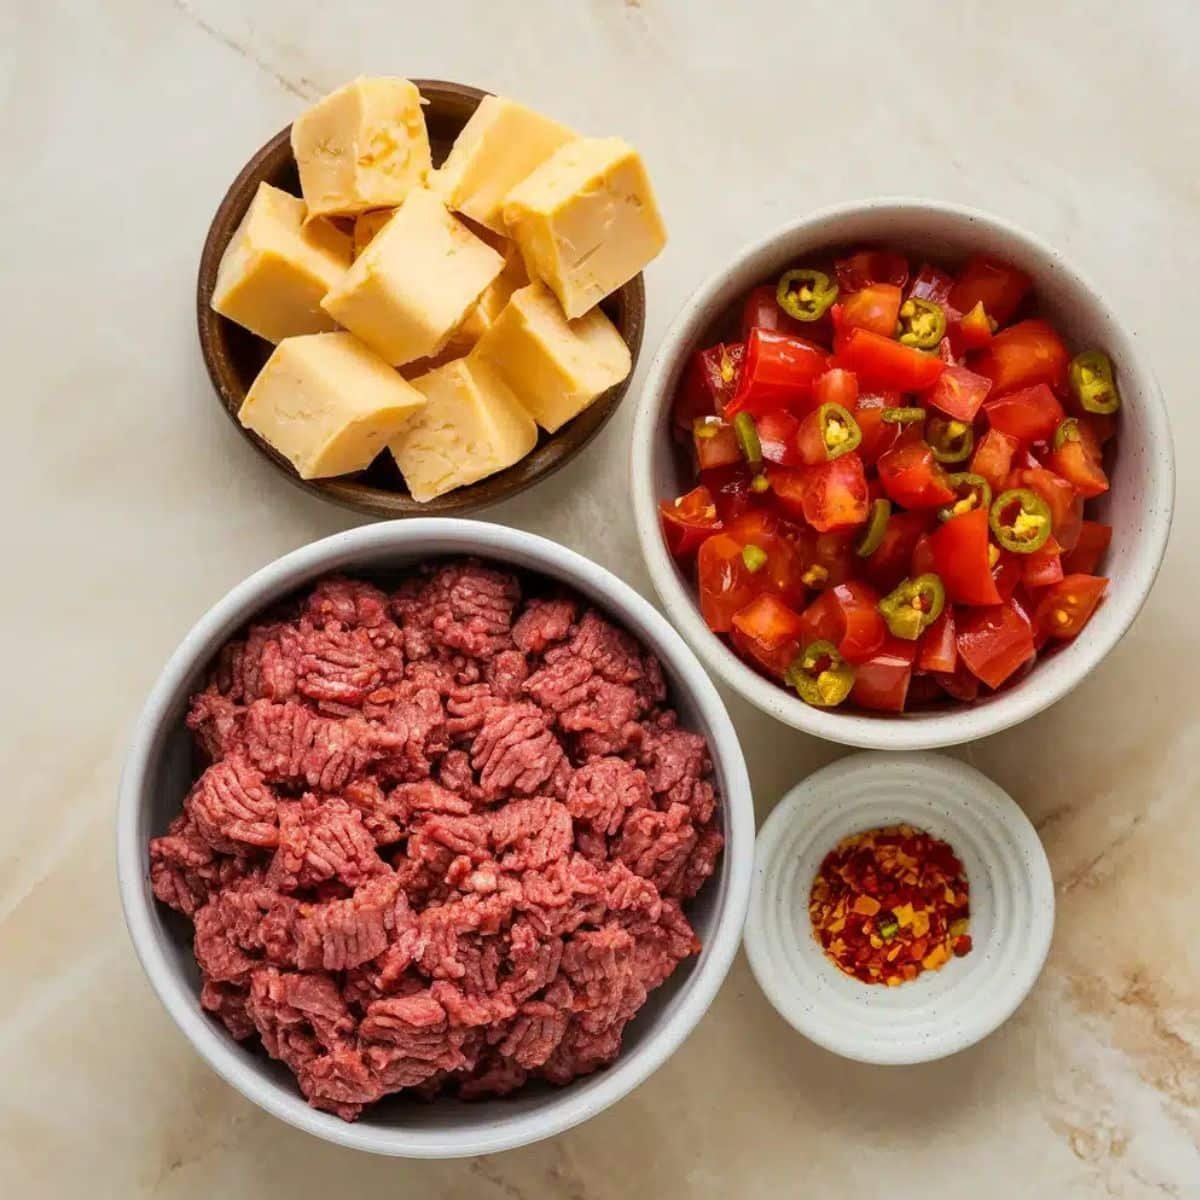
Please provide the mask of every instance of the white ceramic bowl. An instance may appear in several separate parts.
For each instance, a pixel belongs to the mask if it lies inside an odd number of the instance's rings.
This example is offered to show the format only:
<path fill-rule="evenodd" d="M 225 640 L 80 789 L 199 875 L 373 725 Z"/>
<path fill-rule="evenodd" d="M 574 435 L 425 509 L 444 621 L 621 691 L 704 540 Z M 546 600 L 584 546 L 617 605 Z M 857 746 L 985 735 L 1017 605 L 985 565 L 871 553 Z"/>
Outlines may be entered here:
<path fill-rule="evenodd" d="M 1093 287 L 1052 247 L 996 218 L 968 209 L 919 199 L 881 199 L 819 211 L 755 242 L 698 290 L 671 327 L 650 367 L 633 426 L 631 477 L 637 531 L 649 572 L 669 616 L 711 669 L 753 704 L 790 726 L 836 742 L 877 749 L 910 750 L 957 744 L 992 734 L 1027 719 L 1067 694 L 1116 645 L 1139 611 L 1154 581 L 1167 543 L 1174 497 L 1173 451 L 1166 409 L 1137 328 L 1121 322 Z M 1041 663 L 1017 684 L 976 704 L 899 716 L 813 708 L 744 664 L 701 620 L 691 577 L 678 569 L 663 541 L 657 513 L 658 502 L 695 486 L 669 435 L 671 402 L 683 367 L 692 351 L 705 345 L 710 328 L 752 286 L 774 277 L 815 250 L 866 243 L 896 247 L 920 258 L 958 262 L 971 253 L 987 253 L 1016 264 L 1031 274 L 1041 309 L 1055 321 L 1072 348 L 1104 347 L 1116 364 L 1123 402 L 1112 487 L 1095 508 L 1115 529 L 1103 570 L 1111 579 L 1108 595 L 1081 637 Z"/>
<path fill-rule="evenodd" d="M 1051 942 L 1055 903 L 1051 872 L 1037 833 L 1016 803 L 988 778 L 959 761 L 939 755 L 861 754 L 839 760 L 802 781 L 784 797 L 760 832 L 745 943 L 751 967 L 766 995 L 783 1017 L 807 1038 L 844 1057 L 880 1064 L 918 1063 L 944 1057 L 977 1042 L 1004 1022 L 1025 998 L 1042 969 Z M 898 987 L 864 984 L 843 974 L 828 959 L 813 936 L 807 907 L 812 882 L 825 854 L 850 833 L 901 823 L 914 825 L 949 843 L 962 860 L 969 885 L 971 952 Z"/>
<path fill-rule="evenodd" d="M 155 684 L 137 724 L 121 784 L 117 827 L 119 883 L 126 919 L 138 955 L 157 994 L 180 1029 L 212 1067 L 250 1100 L 295 1126 L 338 1144 L 378 1153 L 414 1157 L 456 1157 L 496 1152 L 557 1134 L 607 1108 L 647 1078 L 681 1044 L 710 1005 L 737 951 L 748 902 L 755 830 L 750 785 L 738 740 L 723 704 L 703 668 L 677 634 L 648 602 L 608 571 L 545 538 L 495 525 L 458 519 L 412 519 L 357 528 L 303 547 L 262 568 L 219 601 L 184 638 Z M 700 955 L 683 964 L 651 998 L 627 1030 L 622 1054 L 610 1068 L 560 1089 L 537 1086 L 510 1098 L 472 1103 L 443 1099 L 429 1105 L 381 1102 L 353 1125 L 308 1107 L 284 1066 L 238 1043 L 198 1007 L 199 977 L 191 949 L 190 926 L 155 902 L 149 886 L 147 844 L 177 812 L 192 777 L 189 735 L 182 722 L 186 704 L 221 644 L 272 603 L 329 572 L 368 573 L 410 566 L 437 556 L 475 554 L 562 580 L 610 614 L 660 658 L 682 723 L 708 737 L 723 802 L 726 847 L 717 872 L 687 909 L 704 947 Z"/>

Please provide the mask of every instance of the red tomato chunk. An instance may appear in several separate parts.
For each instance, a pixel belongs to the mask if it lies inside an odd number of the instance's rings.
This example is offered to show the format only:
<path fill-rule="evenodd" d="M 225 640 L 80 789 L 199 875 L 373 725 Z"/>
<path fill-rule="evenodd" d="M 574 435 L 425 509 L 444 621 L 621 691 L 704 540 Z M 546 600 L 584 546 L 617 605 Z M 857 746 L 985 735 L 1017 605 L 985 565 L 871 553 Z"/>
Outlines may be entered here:
<path fill-rule="evenodd" d="M 1017 266 L 979 255 L 956 264 L 930 264 L 877 245 L 789 264 L 790 281 L 766 280 L 746 293 L 724 328 L 738 330 L 742 340 L 699 346 L 681 377 L 672 410 L 677 442 L 693 459 L 692 485 L 659 504 L 664 540 L 683 572 L 694 573 L 700 610 L 708 626 L 754 669 L 815 703 L 893 714 L 925 706 L 969 704 L 1020 679 L 1040 656 L 1084 632 L 1105 594 L 1111 526 L 1088 516 L 1087 505 L 1108 490 L 1120 415 L 1086 391 L 1103 348 L 1066 345 L 1052 321 L 1039 314 L 1031 278 Z"/>

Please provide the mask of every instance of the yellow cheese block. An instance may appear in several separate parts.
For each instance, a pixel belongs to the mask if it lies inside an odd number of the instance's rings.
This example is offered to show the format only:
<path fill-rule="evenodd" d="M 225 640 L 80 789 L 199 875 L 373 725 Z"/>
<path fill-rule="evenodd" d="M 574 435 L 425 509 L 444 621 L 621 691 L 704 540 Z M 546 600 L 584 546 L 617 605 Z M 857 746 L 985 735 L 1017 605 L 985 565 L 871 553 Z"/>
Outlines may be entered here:
<path fill-rule="evenodd" d="M 568 319 L 578 317 L 632 278 L 662 250 L 667 236 L 642 160 L 633 148 L 619 138 L 578 139 L 563 146 L 509 193 L 504 208 L 505 223 L 522 250 L 530 277 L 542 279 L 558 297 Z"/>
<path fill-rule="evenodd" d="M 378 209 L 359 214 L 355 219 L 353 229 L 353 257 L 357 258 L 392 216 L 394 209 Z"/>
<path fill-rule="evenodd" d="M 328 477 L 365 469 L 413 415 L 424 407 L 426 398 L 350 333 L 340 332 L 288 338 L 280 342 L 255 380 L 238 413 L 241 423 L 261 436 L 292 463 L 302 479 Z"/>
<path fill-rule="evenodd" d="M 322 301 L 327 313 L 362 339 L 391 364 L 399 366 L 440 352 L 487 286 L 498 276 L 504 264 L 503 257 L 473 234 L 446 209 L 440 198 L 426 188 L 412 192 Z"/>
<path fill-rule="evenodd" d="M 290 336 L 333 330 L 337 325 L 321 307 L 321 299 L 351 264 L 351 242 L 348 236 L 324 219 L 305 222 L 307 214 L 305 202 L 264 182 L 260 184 L 248 209 L 221 258 L 210 304 L 215 311 L 274 343 Z"/>
<path fill-rule="evenodd" d="M 504 233 L 503 203 L 508 193 L 561 146 L 577 137 L 573 131 L 508 98 L 496 96 L 486 96 L 458 135 L 442 167 L 437 171 L 433 186 L 444 196 L 448 206 L 496 232 Z"/>
<path fill-rule="evenodd" d="M 490 361 L 498 368 L 519 400 L 542 428 L 552 434 L 609 389 L 627 378 L 631 368 L 631 353 L 617 329 L 598 307 L 572 321 L 566 319 L 556 298 L 542 283 L 536 282 L 515 292 L 507 306 L 479 341 L 472 354 Z"/>
<path fill-rule="evenodd" d="M 359 78 L 330 94 L 302 114 L 292 125 L 291 144 L 299 171 L 302 192 L 311 216 L 352 215 L 372 209 L 399 205 L 412 190 L 424 184 L 431 167 L 431 152 L 418 89 L 406 78 Z"/>
<path fill-rule="evenodd" d="M 537 426 L 492 365 L 484 360 L 457 360 L 414 379 L 411 385 L 429 400 L 425 408 L 390 442 L 390 449 L 414 499 L 425 502 L 454 489 L 475 482 L 516 463 L 532 450 L 537 440 Z"/>

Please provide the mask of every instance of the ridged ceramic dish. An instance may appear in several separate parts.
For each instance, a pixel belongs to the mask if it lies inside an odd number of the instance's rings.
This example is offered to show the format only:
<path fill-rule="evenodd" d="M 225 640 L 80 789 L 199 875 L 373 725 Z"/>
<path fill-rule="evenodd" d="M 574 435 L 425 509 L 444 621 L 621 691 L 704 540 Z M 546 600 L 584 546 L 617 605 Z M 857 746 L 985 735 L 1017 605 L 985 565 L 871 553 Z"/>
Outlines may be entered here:
<path fill-rule="evenodd" d="M 1055 904 L 1050 868 L 1037 833 L 1017 804 L 993 782 L 960 761 L 939 755 L 859 754 L 840 760 L 802 781 L 783 798 L 759 834 L 745 944 L 752 971 L 773 1005 L 792 1026 L 809 1039 L 843 1057 L 879 1064 L 917 1063 L 947 1056 L 979 1041 L 1010 1017 L 1036 982 L 1051 944 Z M 808 905 L 812 881 L 825 854 L 852 832 L 907 822 L 949 843 L 963 862 L 970 890 L 972 952 L 899 987 L 865 984 L 843 974 L 827 958 L 812 933 Z"/>
<path fill-rule="evenodd" d="M 910 750 L 947 746 L 987 736 L 1027 719 L 1066 695 L 1113 649 L 1141 609 L 1157 574 L 1167 543 L 1174 501 L 1173 449 L 1166 409 L 1137 328 L 1124 322 L 1057 250 L 997 218 L 965 208 L 917 199 L 880 199 L 823 210 L 799 220 L 753 244 L 697 291 L 666 335 L 650 369 L 633 425 L 631 481 L 637 532 L 651 578 L 671 619 L 712 671 L 753 704 L 788 725 L 835 742 L 875 749 Z M 929 709 L 901 716 L 812 708 L 787 689 L 757 673 L 705 624 L 698 609 L 694 580 L 670 558 L 660 528 L 657 503 L 694 487 L 690 464 L 677 454 L 670 432 L 670 409 L 682 369 L 693 351 L 712 343 L 712 331 L 751 286 L 773 278 L 814 250 L 877 244 L 910 253 L 915 258 L 955 264 L 973 253 L 989 254 L 1020 266 L 1033 277 L 1037 302 L 1075 349 L 1102 346 L 1116 364 L 1123 401 L 1117 457 L 1111 475 L 1112 488 L 1096 504 L 1099 519 L 1114 525 L 1113 541 L 1100 570 L 1111 579 L 1108 595 L 1082 635 L 1046 659 L 1016 683 L 975 704 Z"/>

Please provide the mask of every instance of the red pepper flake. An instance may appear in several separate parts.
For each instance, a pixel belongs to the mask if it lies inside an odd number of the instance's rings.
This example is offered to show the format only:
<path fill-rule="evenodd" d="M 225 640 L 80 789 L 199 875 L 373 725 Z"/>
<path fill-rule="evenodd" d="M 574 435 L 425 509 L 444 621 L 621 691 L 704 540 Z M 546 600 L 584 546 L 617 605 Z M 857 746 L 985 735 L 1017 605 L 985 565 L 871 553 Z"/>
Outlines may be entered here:
<path fill-rule="evenodd" d="M 922 971 L 939 969 L 952 957 L 961 957 L 970 952 L 973 943 L 969 933 L 969 885 L 961 862 L 948 844 L 913 826 L 899 825 L 859 832 L 844 839 L 824 859 L 811 887 L 809 911 L 814 934 L 826 954 L 842 972 L 863 982 L 895 986 L 916 978 Z"/>

